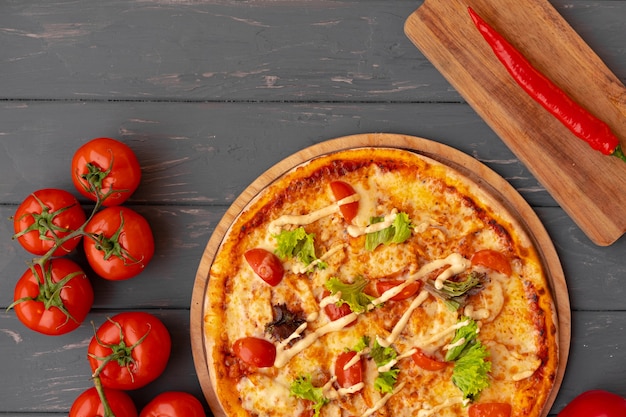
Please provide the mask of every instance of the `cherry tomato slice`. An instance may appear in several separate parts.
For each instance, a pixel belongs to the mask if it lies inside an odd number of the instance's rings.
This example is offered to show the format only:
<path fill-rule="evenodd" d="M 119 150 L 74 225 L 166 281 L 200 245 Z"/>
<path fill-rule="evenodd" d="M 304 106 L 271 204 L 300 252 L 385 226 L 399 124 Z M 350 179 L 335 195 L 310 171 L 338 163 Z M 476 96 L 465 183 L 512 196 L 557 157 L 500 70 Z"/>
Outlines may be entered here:
<path fill-rule="evenodd" d="M 621 417 L 626 416 L 626 399 L 616 394 L 602 390 L 591 390 L 582 393 L 572 400 L 558 415 L 558 417 Z"/>
<path fill-rule="evenodd" d="M 330 183 L 331 189 L 336 200 L 339 201 L 343 199 L 356 193 L 353 187 L 349 184 L 345 182 L 341 181 L 334 181 Z M 340 206 L 340 210 L 346 222 L 351 223 L 355 216 L 357 215 L 359 206 L 359 201 L 348 203 Z"/>
<path fill-rule="evenodd" d="M 303 400 L 304 403 L 308 408 L 301 412 L 298 416 L 299 417 L 314 417 L 316 411 L 312 408 L 314 404 L 313 402 L 308 400 Z"/>
<path fill-rule="evenodd" d="M 417 293 L 421 287 L 421 281 L 414 281 L 409 284 L 404 288 L 397 294 L 389 300 L 396 301 L 400 301 L 405 300 L 411 297 Z M 401 280 L 380 280 L 376 282 L 376 288 L 380 296 L 387 291 L 405 282 Z"/>
<path fill-rule="evenodd" d="M 512 408 L 510 404 L 506 403 L 483 403 L 481 404 L 473 404 L 469 407 L 468 411 L 469 417 L 511 417 Z"/>
<path fill-rule="evenodd" d="M 244 256 L 246 260 L 256 274 L 267 283 L 272 286 L 278 285 L 281 281 L 284 275 L 284 268 L 279 258 L 274 254 L 262 248 L 254 248 L 245 252 Z"/>
<path fill-rule="evenodd" d="M 435 371 L 444 369 L 448 364 L 444 361 L 440 361 L 424 353 L 421 349 L 417 349 L 417 350 L 412 356 L 412 358 L 416 364 L 418 366 L 423 369 L 431 371 Z"/>
<path fill-rule="evenodd" d="M 352 313 L 352 311 L 348 304 L 344 303 L 338 306 L 334 303 L 324 306 L 324 311 L 331 321 L 335 321 L 339 319 Z M 357 320 L 356 319 L 344 327 L 348 327 L 352 326 L 356 324 Z M 331 293 L 325 290 L 322 297 L 327 297 Z"/>
<path fill-rule="evenodd" d="M 500 252 L 493 250 L 489 249 L 485 249 L 477 252 L 472 255 L 471 260 L 472 265 L 479 265 L 487 267 L 508 276 L 512 275 L 512 268 L 509 259 L 505 255 Z"/>
<path fill-rule="evenodd" d="M 234 342 L 233 349 L 234 354 L 246 363 L 261 368 L 273 366 L 276 355 L 276 348 L 272 343 L 264 339 L 253 337 L 245 337 Z"/>
<path fill-rule="evenodd" d="M 353 351 L 343 352 L 337 357 L 335 364 L 335 374 L 337 378 L 337 382 L 340 387 L 345 388 L 351 387 L 362 382 L 363 380 L 363 365 L 360 359 L 346 369 L 346 365 L 354 358 L 357 353 Z"/>

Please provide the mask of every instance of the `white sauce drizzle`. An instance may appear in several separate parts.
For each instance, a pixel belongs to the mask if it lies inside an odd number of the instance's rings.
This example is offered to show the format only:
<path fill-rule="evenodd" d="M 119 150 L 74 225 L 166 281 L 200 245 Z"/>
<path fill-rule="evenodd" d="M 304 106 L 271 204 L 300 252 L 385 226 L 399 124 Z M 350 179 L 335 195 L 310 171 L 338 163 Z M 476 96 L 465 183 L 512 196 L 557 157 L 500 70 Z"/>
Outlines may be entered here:
<path fill-rule="evenodd" d="M 405 288 L 412 283 L 426 276 L 436 270 L 444 266 L 449 265 L 449 268 L 444 271 L 437 279 L 445 274 L 445 280 L 468 269 L 471 265 L 470 261 L 464 258 L 459 253 L 453 253 L 445 258 L 432 261 L 424 265 L 415 273 L 409 276 L 403 283 L 392 288 L 384 292 L 381 296 L 376 299 L 372 300 L 372 308 L 389 300 L 393 297 L 401 292 Z"/>
<path fill-rule="evenodd" d="M 401 382 L 403 383 L 398 384 L 391 393 L 388 393 L 379 400 L 370 408 L 366 410 L 360 417 L 369 417 L 385 405 L 390 398 L 404 388 L 406 382 Z"/>
<path fill-rule="evenodd" d="M 343 370 L 347 370 L 348 369 L 352 366 L 359 362 L 362 356 L 370 352 L 370 348 L 364 348 L 363 350 L 359 351 L 357 351 L 355 355 L 344 365 Z"/>
<path fill-rule="evenodd" d="M 395 359 L 384 365 L 378 368 L 378 372 L 385 372 L 390 371 L 393 366 L 401 360 L 410 357 L 415 353 L 417 352 L 417 348 L 412 348 L 407 351 L 403 353 L 398 355 Z M 380 345 L 380 340 L 379 343 Z"/>
<path fill-rule="evenodd" d="M 338 379 L 336 378 L 338 377 L 334 376 L 322 387 L 322 391 L 325 392 L 331 390 L 333 383 Z"/>
<path fill-rule="evenodd" d="M 397 359 L 400 360 L 405 358 L 410 357 L 417 352 L 417 350 L 416 348 L 412 348 L 407 351 L 397 356 Z"/>
<path fill-rule="evenodd" d="M 308 325 L 307 321 L 306 323 L 301 324 L 290 336 L 282 341 L 278 344 L 277 349 L 282 349 L 286 346 L 293 340 L 300 337 Z"/>
<path fill-rule="evenodd" d="M 319 338 L 326 334 L 341 330 L 356 319 L 358 314 L 353 312 L 334 321 L 327 323 L 306 336 L 288 349 L 284 349 L 290 341 L 298 337 L 306 328 L 306 322 L 302 325 L 288 338 L 277 345 L 277 352 L 274 366 L 280 368 L 287 364 L 294 356 L 310 346 Z M 469 262 L 459 254 L 452 254 L 443 259 L 436 260 L 424 265 L 414 274 L 408 277 L 405 282 L 386 291 L 368 306 L 368 311 L 374 308 L 379 304 L 384 303 L 400 292 L 409 284 L 425 276 L 444 265 L 452 265 L 446 271 L 453 269 L 460 272 L 460 266 L 469 267 Z M 427 291 L 421 291 L 411 304 L 409 308 L 403 315 L 389 336 L 384 340 L 378 341 L 383 346 L 389 346 L 399 336 L 409 320 L 411 313 L 427 299 L 428 295 Z M 456 324 L 443 332 L 439 335 L 435 335 L 427 345 L 453 332 L 458 328 L 469 323 L 469 320 Z M 338 293 L 333 296 L 326 297 L 321 301 L 321 305 L 327 305 L 338 300 Z"/>
<path fill-rule="evenodd" d="M 435 334 L 425 341 L 423 345 L 429 345 L 455 332 L 456 330 L 469 324 L 471 322 L 468 320 L 464 320 L 464 321 L 456 323 L 452 325 L 440 332 Z"/>
<path fill-rule="evenodd" d="M 338 291 L 334 294 L 332 294 L 325 297 L 320 301 L 320 308 L 322 309 L 328 305 L 333 304 L 335 304 L 341 300 L 341 291 Z"/>
<path fill-rule="evenodd" d="M 397 357 L 396 359 L 391 360 L 387 363 L 377 368 L 377 371 L 380 373 L 389 372 L 398 361 Z"/>
<path fill-rule="evenodd" d="M 531 376 L 536 371 L 532 370 L 526 370 L 528 371 L 521 372 L 514 375 L 513 374 L 512 380 L 515 381 L 519 381 L 527 378 Z"/>
<path fill-rule="evenodd" d="M 464 315 L 470 317 L 475 320 L 483 320 L 489 318 L 490 314 L 490 313 L 489 309 L 483 308 L 477 310 L 471 305 L 467 305 L 464 309 Z"/>
<path fill-rule="evenodd" d="M 394 327 L 391 333 L 383 340 L 379 340 L 378 342 L 381 346 L 386 347 L 390 346 L 397 338 L 405 328 L 411 315 L 413 311 L 417 308 L 428 298 L 429 294 L 427 291 L 423 290 L 413 300 L 408 308 L 403 314 Z"/>
<path fill-rule="evenodd" d="M 519 372 L 516 374 L 512 376 L 512 380 L 515 381 L 519 381 L 527 378 L 533 375 L 537 369 L 538 369 L 541 364 L 541 360 L 537 359 L 534 364 L 530 365 L 529 369 Z"/>
<path fill-rule="evenodd" d="M 342 199 L 337 202 L 307 214 L 301 215 L 283 215 L 271 222 L 268 227 L 269 233 L 272 235 L 279 235 L 285 225 L 307 225 L 339 211 L 341 205 L 347 204 L 358 201 L 360 198 L 358 192 Z"/>
<path fill-rule="evenodd" d="M 466 270 L 471 266 L 471 262 L 457 253 L 454 253 L 445 258 L 445 260 L 450 262 L 450 267 L 444 271 L 436 278 L 435 283 L 435 288 L 440 289 L 444 287 L 444 281 Z"/>
<path fill-rule="evenodd" d="M 418 417 L 427 417 L 432 415 L 436 413 L 444 408 L 449 407 L 455 404 L 461 404 L 466 405 L 469 403 L 469 399 L 464 399 L 460 397 L 454 397 L 446 399 L 444 402 L 431 408 L 419 410 L 417 416 Z"/>
<path fill-rule="evenodd" d="M 307 265 L 297 262 L 293 263 L 291 268 L 293 273 L 300 274 L 306 273 L 313 269 L 316 265 L 324 261 L 329 258 L 336 253 L 344 249 L 345 245 L 343 244 L 339 244 L 334 246 L 319 258 L 313 261 Z"/>
<path fill-rule="evenodd" d="M 443 350 L 449 350 L 462 345 L 464 344 L 466 339 L 463 337 L 462 336 L 457 342 L 445 345 L 443 348 Z"/>
<path fill-rule="evenodd" d="M 357 313 L 351 313 L 342 317 L 335 321 L 330 322 L 317 329 L 300 340 L 287 350 L 284 349 L 286 345 L 283 340 L 277 347 L 277 351 L 274 366 L 281 368 L 291 360 L 297 354 L 313 344 L 316 340 L 326 334 L 343 329 L 348 324 L 355 320 L 357 317 Z M 305 322 L 296 332 L 306 324 Z"/>
<path fill-rule="evenodd" d="M 345 395 L 352 394 L 359 391 L 365 387 L 365 385 L 363 381 L 352 386 L 344 388 L 339 388 L 337 391 L 338 395 L 342 396 Z"/>
<path fill-rule="evenodd" d="M 398 214 L 398 210 L 394 208 L 389 214 L 385 216 L 382 222 L 371 224 L 365 227 L 350 225 L 347 228 L 348 234 L 352 237 L 357 237 L 365 234 L 377 232 L 384 229 L 390 227 L 393 223 Z"/>

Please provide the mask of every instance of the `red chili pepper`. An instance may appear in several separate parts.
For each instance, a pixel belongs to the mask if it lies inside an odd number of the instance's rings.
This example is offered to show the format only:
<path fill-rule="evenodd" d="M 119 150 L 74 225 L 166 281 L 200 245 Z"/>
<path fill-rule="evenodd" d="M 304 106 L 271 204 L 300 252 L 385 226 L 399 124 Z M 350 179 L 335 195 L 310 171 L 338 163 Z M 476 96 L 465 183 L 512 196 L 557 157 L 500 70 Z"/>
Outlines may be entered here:
<path fill-rule="evenodd" d="M 472 8 L 468 7 L 469 13 L 476 27 L 491 47 L 498 58 L 513 78 L 526 92 L 529 96 L 539 103 L 580 139 L 584 140 L 594 149 L 606 155 L 612 155 L 626 161 L 626 157 L 623 152 L 618 139 L 607 124 L 591 114 L 572 99 L 562 90 L 533 66 L 523 55 L 492 27 L 481 18 Z"/>

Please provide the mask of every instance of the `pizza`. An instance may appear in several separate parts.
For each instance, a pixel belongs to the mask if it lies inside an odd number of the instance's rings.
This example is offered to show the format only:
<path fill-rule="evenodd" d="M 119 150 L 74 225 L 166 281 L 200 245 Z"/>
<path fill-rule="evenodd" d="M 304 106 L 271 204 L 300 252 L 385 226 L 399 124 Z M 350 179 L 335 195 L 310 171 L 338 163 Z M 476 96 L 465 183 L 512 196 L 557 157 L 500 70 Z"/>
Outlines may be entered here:
<path fill-rule="evenodd" d="M 501 200 L 449 166 L 415 152 L 395 148 L 364 147 L 323 154 L 293 168 L 264 188 L 234 219 L 215 254 L 209 273 L 203 320 L 206 356 L 214 394 L 221 409 L 213 411 L 230 417 L 391 416 L 473 416 L 541 416 L 556 379 L 558 364 L 558 322 L 548 277 L 531 238 Z"/>

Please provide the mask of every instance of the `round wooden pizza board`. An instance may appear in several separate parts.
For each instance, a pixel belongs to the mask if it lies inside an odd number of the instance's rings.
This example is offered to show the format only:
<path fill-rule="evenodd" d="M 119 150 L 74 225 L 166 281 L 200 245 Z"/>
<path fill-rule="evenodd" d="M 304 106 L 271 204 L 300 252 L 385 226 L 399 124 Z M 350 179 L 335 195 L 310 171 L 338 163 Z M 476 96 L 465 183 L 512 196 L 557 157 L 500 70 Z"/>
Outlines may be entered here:
<path fill-rule="evenodd" d="M 553 404 L 563 379 L 569 353 L 571 333 L 571 315 L 569 299 L 564 273 L 554 246 L 546 230 L 534 211 L 515 189 L 504 179 L 485 165 L 467 154 L 443 144 L 422 138 L 398 134 L 380 133 L 371 133 L 343 137 L 323 142 L 304 149 L 284 159 L 266 171 L 247 187 L 233 203 L 216 227 L 206 247 L 199 264 L 194 284 L 190 309 L 190 330 L 192 350 L 197 375 L 204 394 L 213 412 L 216 417 L 226 416 L 214 391 L 210 375 L 204 331 L 204 309 L 209 273 L 214 257 L 231 225 L 244 208 L 263 190 L 275 180 L 295 167 L 316 157 L 338 151 L 362 147 L 381 147 L 405 149 L 428 157 L 452 168 L 473 182 L 504 207 L 526 232 L 532 241 L 540 256 L 553 293 L 558 320 L 559 362 L 554 386 L 542 414 L 545 417 Z"/>

